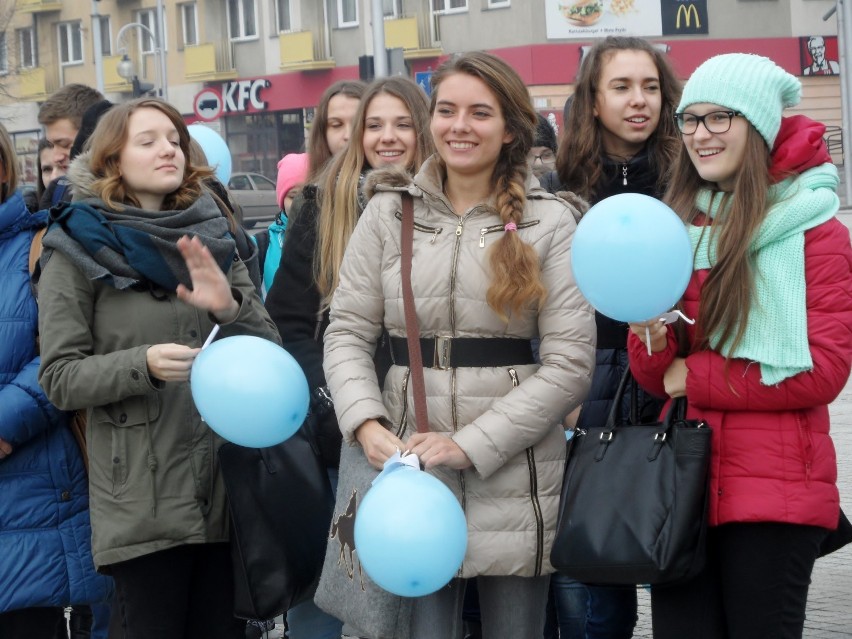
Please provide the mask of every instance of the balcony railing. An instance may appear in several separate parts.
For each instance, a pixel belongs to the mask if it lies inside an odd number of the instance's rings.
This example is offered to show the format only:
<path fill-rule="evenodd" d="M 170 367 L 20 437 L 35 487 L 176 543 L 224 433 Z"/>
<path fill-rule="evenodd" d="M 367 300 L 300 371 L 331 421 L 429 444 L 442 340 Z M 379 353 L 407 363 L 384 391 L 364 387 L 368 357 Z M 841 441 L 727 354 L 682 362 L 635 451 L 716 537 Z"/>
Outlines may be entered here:
<path fill-rule="evenodd" d="M 238 75 L 234 62 L 233 46 L 230 41 L 223 41 L 217 44 L 208 43 L 186 46 L 184 50 L 185 78 L 190 81 L 214 81 L 235 79 Z"/>
<path fill-rule="evenodd" d="M 404 59 L 413 59 L 437 57 L 443 54 L 442 48 L 434 46 L 428 25 L 420 25 L 417 17 L 403 17 L 394 19 L 386 19 L 384 23 L 386 48 L 403 48 Z"/>
<path fill-rule="evenodd" d="M 58 89 L 58 77 L 54 70 L 49 70 L 44 67 L 36 67 L 22 70 L 18 73 L 18 89 L 11 92 L 21 100 L 27 102 L 32 101 L 42 101 Z"/>
<path fill-rule="evenodd" d="M 334 59 L 325 57 L 324 45 L 321 37 L 317 37 L 313 31 L 299 31 L 297 32 L 286 32 L 279 34 L 280 61 L 280 69 L 285 71 L 304 70 L 319 70 L 332 68 L 336 66 Z"/>
<path fill-rule="evenodd" d="M 38 13 L 57 12 L 61 10 L 63 4 L 58 0 L 17 0 L 15 6 L 15 10 L 20 13 Z"/>
<path fill-rule="evenodd" d="M 104 81 L 104 90 L 110 92 L 118 92 L 125 93 L 132 92 L 133 88 L 131 82 L 118 74 L 118 67 L 119 63 L 122 59 L 122 55 L 115 55 L 113 56 L 104 56 L 102 60 L 103 75 Z"/>

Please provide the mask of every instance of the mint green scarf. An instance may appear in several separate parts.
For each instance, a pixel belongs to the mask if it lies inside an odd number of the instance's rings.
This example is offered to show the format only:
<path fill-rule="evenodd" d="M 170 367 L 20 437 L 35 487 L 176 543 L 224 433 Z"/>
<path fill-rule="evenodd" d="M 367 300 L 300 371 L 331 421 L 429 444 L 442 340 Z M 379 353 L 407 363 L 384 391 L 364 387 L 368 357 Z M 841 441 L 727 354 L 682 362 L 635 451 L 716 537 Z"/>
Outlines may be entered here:
<path fill-rule="evenodd" d="M 803 371 L 811 371 L 813 364 L 808 343 L 804 251 L 804 232 L 831 219 L 840 207 L 836 189 L 839 181 L 836 167 L 832 164 L 824 164 L 772 186 L 769 193 L 771 205 L 767 216 L 750 243 L 755 267 L 754 299 L 743 339 L 733 352 L 728 343 L 720 347 L 718 337 L 710 336 L 710 344 L 726 356 L 756 361 L 760 364 L 762 384 L 774 385 Z M 695 257 L 694 270 L 710 268 L 716 261 L 716 243 L 710 241 L 710 231 L 702 233 L 703 227 L 692 226 L 688 229 Z M 713 218 L 718 214 L 721 193 L 702 189 L 696 199 L 696 207 Z"/>

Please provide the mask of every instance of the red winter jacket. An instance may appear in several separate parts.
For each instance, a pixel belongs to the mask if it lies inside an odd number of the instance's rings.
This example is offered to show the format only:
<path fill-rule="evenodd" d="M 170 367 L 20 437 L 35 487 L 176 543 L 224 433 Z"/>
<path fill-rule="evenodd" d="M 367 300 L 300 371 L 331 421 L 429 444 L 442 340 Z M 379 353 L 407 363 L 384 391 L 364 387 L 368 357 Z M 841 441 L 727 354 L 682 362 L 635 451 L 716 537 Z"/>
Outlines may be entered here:
<path fill-rule="evenodd" d="M 689 402 L 688 417 L 704 419 L 713 430 L 709 524 L 769 521 L 814 525 L 834 529 L 838 521 L 839 496 L 836 484 L 837 471 L 835 450 L 829 434 L 829 405 L 845 387 L 852 363 L 852 249 L 849 231 L 836 218 L 805 232 L 805 269 L 808 336 L 814 369 L 793 376 L 774 386 L 762 385 L 759 364 L 733 358 L 725 375 L 726 359 L 715 351 L 703 351 L 688 355 L 686 392 Z M 630 364 L 638 383 L 653 393 L 664 396 L 663 376 L 678 350 L 671 326 L 666 349 L 648 356 L 645 345 L 631 332 L 628 341 Z M 684 314 L 695 319 L 698 315 L 699 292 L 710 271 L 702 270 L 694 272 L 682 300 Z M 797 161 L 788 154 L 779 163 L 802 170 L 813 163 Z M 695 326 L 686 327 L 690 343 L 695 343 Z"/>
<path fill-rule="evenodd" d="M 849 232 L 836 218 L 805 232 L 805 263 L 808 336 L 814 369 L 794 376 L 773 387 L 761 384 L 759 364 L 739 359 L 731 360 L 725 376 L 726 359 L 715 351 L 701 351 L 688 356 L 686 392 L 689 402 L 688 417 L 704 419 L 713 430 L 709 521 L 710 525 L 738 522 L 771 521 L 814 525 L 834 529 L 838 520 L 839 496 L 836 484 L 837 472 L 835 450 L 829 434 L 828 405 L 839 395 L 849 377 L 852 358 L 852 250 Z M 667 348 L 648 357 L 645 345 L 631 333 L 628 340 L 630 364 L 638 383 L 653 393 L 664 396 L 663 375 L 676 355 L 677 346 L 671 326 Z M 699 291 L 710 271 L 695 271 L 682 300 L 684 313 L 693 318 L 698 316 Z M 690 343 L 695 341 L 695 328 L 688 328 Z"/>

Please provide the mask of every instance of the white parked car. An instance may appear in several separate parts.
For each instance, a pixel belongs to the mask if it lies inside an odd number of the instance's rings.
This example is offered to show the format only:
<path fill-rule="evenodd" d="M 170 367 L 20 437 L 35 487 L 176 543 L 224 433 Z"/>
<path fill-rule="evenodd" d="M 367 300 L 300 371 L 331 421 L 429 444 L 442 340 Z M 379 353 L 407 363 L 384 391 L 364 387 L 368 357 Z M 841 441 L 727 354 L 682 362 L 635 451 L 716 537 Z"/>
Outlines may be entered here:
<path fill-rule="evenodd" d="M 243 215 L 242 223 L 245 228 L 253 228 L 257 222 L 272 221 L 277 215 L 279 211 L 277 200 L 275 183 L 264 175 L 256 173 L 244 172 L 232 174 L 227 186 L 233 200 L 241 207 Z"/>

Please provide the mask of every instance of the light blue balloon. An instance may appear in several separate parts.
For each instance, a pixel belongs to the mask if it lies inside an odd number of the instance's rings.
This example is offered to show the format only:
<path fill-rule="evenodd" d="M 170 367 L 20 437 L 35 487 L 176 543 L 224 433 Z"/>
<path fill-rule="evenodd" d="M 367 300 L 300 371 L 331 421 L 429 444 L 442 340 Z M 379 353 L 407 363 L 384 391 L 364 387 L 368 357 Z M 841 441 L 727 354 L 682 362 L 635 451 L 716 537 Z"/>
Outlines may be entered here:
<path fill-rule="evenodd" d="M 201 416 L 210 427 L 224 439 L 245 447 L 264 448 L 283 442 L 295 433 L 304 421 L 309 406 L 309 389 L 305 375 L 296 360 L 282 348 L 273 342 L 255 336 L 233 336 L 214 341 L 197 356 L 192 366 L 190 382 L 193 400 Z"/>
<path fill-rule="evenodd" d="M 373 581 L 383 589 L 400 596 L 417 597 L 433 593 L 447 584 L 457 573 L 464 558 L 467 546 L 467 526 L 464 514 L 456 497 L 440 480 L 425 472 L 403 466 L 380 479 L 369 489 L 358 507 L 354 530 L 355 544 L 358 558 L 364 570 Z"/>
<path fill-rule="evenodd" d="M 192 124 L 187 127 L 191 136 L 200 145 L 206 156 L 209 166 L 214 168 L 217 179 L 227 186 L 232 170 L 232 157 L 226 142 L 219 134 L 207 126 L 199 124 Z"/>
<path fill-rule="evenodd" d="M 626 193 L 606 198 L 590 208 L 578 225 L 572 244 L 572 268 L 578 287 L 590 304 L 603 315 L 623 322 L 642 322 L 659 316 L 673 307 L 685 291 L 691 275 L 693 262 L 691 244 L 683 221 L 664 203 L 646 195 Z"/>

